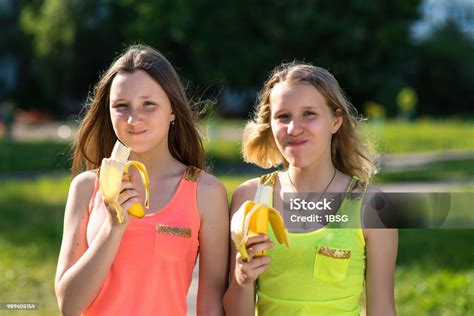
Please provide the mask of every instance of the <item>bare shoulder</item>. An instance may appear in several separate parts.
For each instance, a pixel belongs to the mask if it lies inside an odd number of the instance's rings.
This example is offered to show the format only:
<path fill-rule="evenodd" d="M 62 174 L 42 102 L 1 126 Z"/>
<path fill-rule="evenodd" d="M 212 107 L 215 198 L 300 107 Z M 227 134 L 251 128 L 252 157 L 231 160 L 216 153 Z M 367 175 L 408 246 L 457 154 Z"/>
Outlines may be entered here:
<path fill-rule="evenodd" d="M 219 179 L 212 175 L 206 172 L 203 172 L 199 179 L 198 188 L 198 189 L 202 195 L 203 194 L 207 196 L 213 196 L 217 195 L 226 194 L 226 190 L 224 185 Z"/>
<path fill-rule="evenodd" d="M 254 178 L 244 182 L 240 185 L 237 188 L 233 193 L 232 197 L 231 208 L 233 212 L 237 210 L 238 206 L 239 206 L 244 202 L 248 200 L 253 200 L 258 186 L 259 180 L 259 178 Z"/>
<path fill-rule="evenodd" d="M 374 227 L 382 227 L 383 223 L 379 217 L 377 210 L 374 206 L 374 201 L 378 194 L 383 194 L 383 191 L 379 187 L 372 185 L 368 185 L 365 193 L 362 212 L 362 216 L 365 216 L 366 223 L 369 223 L 367 227 L 363 229 L 363 234 L 366 240 L 377 238 L 373 235 L 388 234 L 392 234 L 389 232 L 385 232 L 384 233 L 385 229 L 377 229 Z"/>
<path fill-rule="evenodd" d="M 92 190 L 93 188 L 98 175 L 96 171 L 89 170 L 83 172 L 79 174 L 74 177 L 71 183 L 71 186 L 75 186 L 76 188 L 85 189 L 92 186 Z"/>
<path fill-rule="evenodd" d="M 228 214 L 227 192 L 225 187 L 223 183 L 218 179 L 214 176 L 208 173 L 203 172 L 199 179 L 198 186 L 198 191 L 197 195 L 198 203 L 198 207 L 200 211 L 201 217 L 206 217 L 208 213 L 213 215 L 221 209 L 225 209 Z"/>
<path fill-rule="evenodd" d="M 86 206 L 86 209 L 88 205 L 93 192 L 98 175 L 95 171 L 85 171 L 75 176 L 71 183 L 69 191 L 68 200 L 68 205 L 75 207 L 68 207 L 67 209 L 73 212 L 83 210 Z"/>
<path fill-rule="evenodd" d="M 369 193 L 383 193 L 383 192 L 379 187 L 372 185 L 368 185 L 366 192 Z"/>

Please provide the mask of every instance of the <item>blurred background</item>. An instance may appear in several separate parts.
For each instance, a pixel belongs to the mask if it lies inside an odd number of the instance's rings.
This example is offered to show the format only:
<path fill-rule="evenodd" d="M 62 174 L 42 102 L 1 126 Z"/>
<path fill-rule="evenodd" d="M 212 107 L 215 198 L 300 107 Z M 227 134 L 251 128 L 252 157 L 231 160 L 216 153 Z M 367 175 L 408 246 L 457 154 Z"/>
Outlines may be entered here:
<path fill-rule="evenodd" d="M 418 192 L 474 192 L 474 0 L 306 1 L 225 1 L 38 0 L 0 0 L 0 215 L 0 302 L 36 302 L 41 308 L 27 315 L 58 315 L 54 293 L 54 273 L 61 240 L 63 215 L 70 179 L 70 147 L 89 93 L 103 72 L 127 45 L 139 43 L 148 44 L 160 50 L 173 64 L 185 83 L 189 96 L 196 99 L 213 101 L 212 109 L 203 115 L 201 125 L 206 141 L 209 169 L 224 182 L 230 194 L 244 180 L 263 174 L 263 170 L 242 162 L 239 152 L 243 125 L 252 115 L 257 95 L 270 71 L 279 63 L 300 60 L 326 68 L 333 73 L 359 113 L 368 119 L 361 127 L 361 133 L 371 138 L 381 156 L 379 163 L 381 168 L 373 182 L 385 191 Z M 466 315 L 474 313 L 474 255 L 472 249 L 474 230 L 466 225 L 466 229 L 401 229 L 395 288 L 397 307 L 400 315 Z M 191 315 L 195 296 L 195 282 L 189 296 Z M 471 200 L 461 206 L 472 211 L 472 193 Z"/>

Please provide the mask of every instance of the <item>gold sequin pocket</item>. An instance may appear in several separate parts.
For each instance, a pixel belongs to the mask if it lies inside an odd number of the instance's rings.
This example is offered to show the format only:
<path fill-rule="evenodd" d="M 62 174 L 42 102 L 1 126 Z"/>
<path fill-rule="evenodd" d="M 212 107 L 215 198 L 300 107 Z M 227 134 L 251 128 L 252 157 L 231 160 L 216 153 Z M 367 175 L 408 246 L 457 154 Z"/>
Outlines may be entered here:
<path fill-rule="evenodd" d="M 351 250 L 347 249 L 341 249 L 324 246 L 319 246 L 316 253 L 313 270 L 313 276 L 321 280 L 329 283 L 333 283 L 343 281 L 346 277 L 347 270 L 348 268 L 351 255 Z"/>
<path fill-rule="evenodd" d="M 173 261 L 182 260 L 182 258 L 188 255 L 192 248 L 193 241 L 191 229 L 186 227 L 181 227 L 169 225 L 161 224 L 156 225 L 155 240 L 155 245 L 154 247 L 156 255 L 169 261 Z"/>
<path fill-rule="evenodd" d="M 167 225 L 162 224 L 158 224 L 157 226 L 156 224 L 156 230 L 158 233 L 165 234 L 182 237 L 189 238 L 191 237 L 191 229 L 187 228 L 178 227 Z"/>

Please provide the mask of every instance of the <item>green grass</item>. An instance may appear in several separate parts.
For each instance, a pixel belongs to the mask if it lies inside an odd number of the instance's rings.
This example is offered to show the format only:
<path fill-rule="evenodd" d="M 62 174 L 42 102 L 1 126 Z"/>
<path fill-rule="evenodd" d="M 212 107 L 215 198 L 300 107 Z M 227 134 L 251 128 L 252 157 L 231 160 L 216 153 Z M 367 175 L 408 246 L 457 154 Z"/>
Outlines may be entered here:
<path fill-rule="evenodd" d="M 54 277 L 62 230 L 62 220 L 69 182 L 68 176 L 54 178 L 48 177 L 24 181 L 14 180 L 0 182 L 0 205 L 2 205 L 2 221 L 0 221 L 0 290 L 2 302 L 33 302 L 41 304 L 37 312 L 22 312 L 26 315 L 58 315 L 54 293 Z M 474 313 L 472 304 L 474 275 L 473 256 L 470 250 L 474 239 L 474 229 L 466 230 L 400 230 L 400 239 L 396 275 L 396 299 L 399 315 L 468 315 Z M 252 177 L 252 175 L 240 175 L 235 177 L 229 176 L 218 177 L 225 182 L 229 195 L 242 182 Z"/>
<path fill-rule="evenodd" d="M 380 125 L 374 124 L 370 124 L 375 137 L 378 141 L 380 149 L 388 153 L 404 153 L 419 152 L 437 150 L 464 149 L 474 149 L 474 125 L 471 121 L 437 120 L 430 120 L 427 119 L 414 122 L 394 121 L 388 121 Z"/>
<path fill-rule="evenodd" d="M 439 230 L 399 230 L 399 250 L 397 262 L 395 295 L 397 303 L 397 308 L 400 315 L 468 315 L 474 312 L 473 300 L 474 294 L 474 256 L 471 250 L 474 237 L 474 229 L 465 230 L 457 229 L 451 230 L 441 229 Z"/>
<path fill-rule="evenodd" d="M 389 182 L 434 181 L 448 181 L 453 182 L 474 179 L 474 160 L 470 159 L 464 160 L 448 161 L 432 163 L 412 168 L 398 169 L 394 171 L 386 170 L 381 170 L 381 173 L 376 175 L 373 180 L 376 183 Z"/>
<path fill-rule="evenodd" d="M 33 141 L 29 142 L 23 142 L 9 141 L 7 142 L 0 142 L 0 172 L 36 172 L 60 170 L 67 170 L 70 165 L 69 159 L 70 153 L 70 145 L 66 143 L 47 141 L 43 141 L 37 142 Z"/>
<path fill-rule="evenodd" d="M 11 312 L 11 314 L 44 315 L 57 315 L 58 311 L 54 293 L 54 275 L 62 231 L 62 220 L 69 182 L 69 178 L 64 176 L 57 178 L 41 178 L 37 180 L 0 182 L 0 205 L 2 205 L 2 219 L 0 223 L 0 290 L 2 302 L 27 302 L 40 304 L 39 310 L 32 312 Z"/>

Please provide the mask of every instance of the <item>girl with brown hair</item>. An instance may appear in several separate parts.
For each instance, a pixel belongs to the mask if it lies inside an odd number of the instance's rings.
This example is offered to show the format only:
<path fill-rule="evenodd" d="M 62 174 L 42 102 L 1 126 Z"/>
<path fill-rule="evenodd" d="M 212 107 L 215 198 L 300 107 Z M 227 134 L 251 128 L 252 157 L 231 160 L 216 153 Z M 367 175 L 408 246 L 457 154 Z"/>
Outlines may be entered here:
<path fill-rule="evenodd" d="M 204 151 L 191 108 L 178 75 L 165 57 L 151 47 L 136 45 L 128 48 L 103 75 L 95 88 L 75 141 L 72 172 L 75 177 L 71 184 L 65 212 L 63 237 L 56 275 L 55 288 L 61 313 L 69 315 L 187 315 L 186 299 L 198 253 L 200 266 L 197 313 L 209 315 L 223 315 L 222 298 L 226 285 L 228 246 L 228 213 L 226 191 L 222 183 L 204 171 Z M 143 218 L 136 218 L 123 211 L 124 224 L 119 224 L 114 210 L 104 203 L 98 184 L 98 169 L 104 157 L 109 157 L 117 138 L 131 150 L 130 159 L 143 163 L 148 171 L 150 193 L 149 208 Z M 118 201 L 124 211 L 135 203 L 143 203 L 144 190 L 136 173 L 124 174 Z"/>

